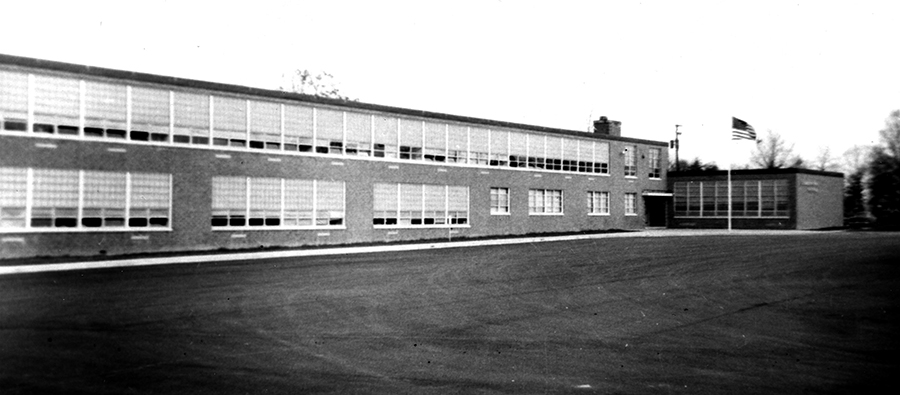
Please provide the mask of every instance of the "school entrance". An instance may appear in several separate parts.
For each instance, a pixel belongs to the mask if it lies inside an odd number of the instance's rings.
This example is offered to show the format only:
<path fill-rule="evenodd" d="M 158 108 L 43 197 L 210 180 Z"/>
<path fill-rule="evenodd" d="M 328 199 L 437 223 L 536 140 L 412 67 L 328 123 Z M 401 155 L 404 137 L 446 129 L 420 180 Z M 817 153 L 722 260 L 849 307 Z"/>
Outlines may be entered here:
<path fill-rule="evenodd" d="M 672 193 L 664 192 L 643 192 L 645 220 L 647 227 L 667 227 L 667 209 L 669 201 L 672 199 Z"/>

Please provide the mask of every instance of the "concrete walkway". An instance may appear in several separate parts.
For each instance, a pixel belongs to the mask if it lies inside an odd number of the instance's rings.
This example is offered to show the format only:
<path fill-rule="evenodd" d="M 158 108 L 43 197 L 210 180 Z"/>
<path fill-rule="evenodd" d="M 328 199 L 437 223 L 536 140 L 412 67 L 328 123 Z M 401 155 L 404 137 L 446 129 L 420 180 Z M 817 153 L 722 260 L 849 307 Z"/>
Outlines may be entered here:
<path fill-rule="evenodd" d="M 465 241 L 383 245 L 376 246 L 320 248 L 319 249 L 252 252 L 241 252 L 213 254 L 125 259 L 114 259 L 103 261 L 88 261 L 64 263 L 23 265 L 15 266 L 0 266 L 0 275 L 78 270 L 197 263 L 282 258 L 388 252 L 484 246 L 505 245 L 575 240 L 614 238 L 645 237 L 734 236 L 780 235 L 785 236 L 816 234 L 824 233 L 820 231 L 784 230 L 738 230 L 704 229 L 700 230 L 686 229 L 648 229 L 643 231 L 578 235 L 548 236 L 496 239 Z"/>

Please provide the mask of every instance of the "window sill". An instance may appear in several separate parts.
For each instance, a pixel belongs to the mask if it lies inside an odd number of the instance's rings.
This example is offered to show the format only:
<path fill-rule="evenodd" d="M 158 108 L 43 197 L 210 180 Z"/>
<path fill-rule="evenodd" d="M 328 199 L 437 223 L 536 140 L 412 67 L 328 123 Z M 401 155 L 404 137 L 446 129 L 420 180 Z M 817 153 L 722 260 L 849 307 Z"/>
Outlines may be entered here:
<path fill-rule="evenodd" d="M 588 216 L 602 216 L 606 217 L 610 216 L 610 213 L 588 213 Z"/>
<path fill-rule="evenodd" d="M 440 229 L 463 228 L 469 228 L 472 226 L 468 224 L 463 224 L 461 225 L 373 225 L 374 229 L 433 229 Z"/>
<path fill-rule="evenodd" d="M 562 213 L 529 213 L 529 216 L 563 216 L 566 214 Z"/>
<path fill-rule="evenodd" d="M 169 227 L 125 228 L 114 227 L 80 228 L 75 227 L 69 228 L 62 227 L 58 228 L 51 228 L 4 228 L 0 229 L 0 234 L 35 233 L 122 233 L 135 233 L 158 232 L 170 232 L 174 229 Z"/>
<path fill-rule="evenodd" d="M 756 220 L 761 219 L 790 219 L 790 216 L 732 216 L 731 219 L 752 219 Z M 678 218 L 693 219 L 728 219 L 728 216 L 674 216 L 673 218 L 680 219 Z"/>
<path fill-rule="evenodd" d="M 493 212 L 489 214 L 493 216 L 510 216 L 510 214 L 509 212 L 503 213 L 495 213 Z"/>
<path fill-rule="evenodd" d="M 211 231 L 218 232 L 245 231 L 279 231 L 302 230 L 346 230 L 346 226 L 342 225 L 325 225 L 321 226 L 232 226 L 211 227 Z"/>

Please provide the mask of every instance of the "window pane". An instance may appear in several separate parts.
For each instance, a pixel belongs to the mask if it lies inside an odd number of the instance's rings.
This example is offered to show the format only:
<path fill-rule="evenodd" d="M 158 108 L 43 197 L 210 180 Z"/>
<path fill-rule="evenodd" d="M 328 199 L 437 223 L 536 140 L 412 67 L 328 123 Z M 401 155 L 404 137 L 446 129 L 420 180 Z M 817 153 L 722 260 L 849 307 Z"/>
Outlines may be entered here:
<path fill-rule="evenodd" d="M 396 212 L 398 206 L 397 184 L 374 184 L 374 211 L 392 211 Z"/>
<path fill-rule="evenodd" d="M 122 173 L 89 171 L 84 171 L 84 194 L 83 201 L 84 207 L 97 208 L 113 208 L 124 209 L 126 204 L 126 174 Z"/>
<path fill-rule="evenodd" d="M 468 187 L 460 186 L 448 186 L 448 214 L 451 224 L 461 225 L 468 224 Z"/>
<path fill-rule="evenodd" d="M 674 216 L 686 216 L 688 213 L 688 207 L 687 198 L 688 190 L 686 182 L 675 182 L 673 186 L 673 194 Z"/>
<path fill-rule="evenodd" d="M 90 81 L 86 81 L 85 102 L 85 114 L 86 122 L 98 121 L 103 120 L 114 122 L 117 126 L 123 129 L 126 121 L 127 106 L 126 93 L 126 86 Z"/>
<path fill-rule="evenodd" d="M 27 74 L 9 71 L 0 70 L 0 91 L 4 92 L 0 96 L 0 117 L 7 118 L 13 117 L 23 119 L 27 116 L 28 90 L 28 79 Z"/>
<path fill-rule="evenodd" d="M 0 228 L 18 228 L 25 227 L 25 215 L 27 191 L 27 169 L 23 168 L 0 168 Z"/>
<path fill-rule="evenodd" d="M 372 156 L 372 119 L 371 115 L 351 112 L 346 112 L 346 135 L 347 145 L 346 150 L 348 155 Z"/>
<path fill-rule="evenodd" d="M 446 148 L 446 136 L 447 132 L 445 124 L 442 124 L 430 122 L 424 122 L 425 142 L 425 146 L 428 148 L 435 149 L 442 154 Z"/>
<path fill-rule="evenodd" d="M 247 201 L 246 178 L 240 177 L 213 177 L 212 200 L 212 206 L 213 210 L 245 211 L 247 205 Z"/>
<path fill-rule="evenodd" d="M 285 180 L 285 195 L 284 193 L 285 219 L 286 225 L 308 226 L 313 225 L 313 206 L 314 202 L 313 185 L 313 181 L 309 180 Z"/>
<path fill-rule="evenodd" d="M 470 152 L 470 163 L 473 163 L 481 165 L 487 165 L 489 162 L 488 154 L 489 134 L 488 129 L 476 128 L 470 128 L 470 146 L 469 144 Z"/>
<path fill-rule="evenodd" d="M 214 116 L 213 123 L 215 135 L 212 137 L 242 140 L 246 140 L 247 124 L 247 115 L 246 113 L 247 101 L 242 99 L 215 96 L 213 99 Z"/>
<path fill-rule="evenodd" d="M 292 105 L 285 105 L 284 124 L 285 144 L 285 150 L 305 152 L 311 152 L 313 149 L 313 112 L 312 108 Z"/>
<path fill-rule="evenodd" d="M 36 115 L 40 114 L 45 115 L 57 115 L 70 118 L 78 119 L 80 110 L 80 82 L 76 79 L 37 75 L 35 76 L 34 99 L 34 111 Z"/>
<path fill-rule="evenodd" d="M 327 109 L 316 109 L 316 152 L 322 153 L 343 154 L 343 112 Z"/>
<path fill-rule="evenodd" d="M 468 159 L 468 129 L 462 126 L 451 124 L 448 131 L 449 136 L 448 141 L 448 161 L 458 163 L 467 163 Z"/>
<path fill-rule="evenodd" d="M 250 111 L 251 115 L 250 130 L 251 148 L 281 149 L 281 110 L 279 104 L 266 102 L 250 101 Z"/>
<path fill-rule="evenodd" d="M 208 131 L 209 125 L 209 96 L 205 95 L 180 92 L 175 92 L 174 97 L 175 121 L 175 125 L 181 127 L 197 129 L 202 132 Z"/>
<path fill-rule="evenodd" d="M 134 129 L 143 127 L 143 125 L 153 125 L 162 126 L 168 129 L 170 121 L 170 102 L 169 91 L 163 90 L 140 87 L 132 87 L 132 94 L 131 102 L 132 110 L 132 128 Z"/>
<path fill-rule="evenodd" d="M 397 144 L 398 136 L 398 119 L 393 117 L 388 117 L 377 115 L 375 117 L 375 137 L 373 151 L 375 157 L 398 158 L 398 148 Z"/>
<path fill-rule="evenodd" d="M 715 182 L 702 182 L 702 208 L 703 212 L 702 215 L 706 217 L 711 217 L 716 215 L 715 196 Z"/>
<path fill-rule="evenodd" d="M 317 225 L 339 225 L 343 224 L 344 212 L 344 183 L 333 181 L 318 181 L 316 184 L 317 202 Z"/>

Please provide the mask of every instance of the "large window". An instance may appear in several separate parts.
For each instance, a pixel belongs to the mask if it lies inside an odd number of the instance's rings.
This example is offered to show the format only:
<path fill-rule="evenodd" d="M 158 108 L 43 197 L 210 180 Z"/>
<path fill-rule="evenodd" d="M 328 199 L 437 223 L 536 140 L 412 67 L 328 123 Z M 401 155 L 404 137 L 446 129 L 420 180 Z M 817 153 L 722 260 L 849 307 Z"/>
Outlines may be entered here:
<path fill-rule="evenodd" d="M 653 148 L 648 150 L 648 160 L 649 178 L 661 178 L 661 160 L 660 158 L 661 154 L 661 150 L 657 148 Z"/>
<path fill-rule="evenodd" d="M 468 187 L 420 184 L 395 184 L 379 183 L 374 185 L 373 225 L 381 226 L 418 227 L 422 226 L 433 227 L 441 227 L 467 225 L 469 205 L 468 194 Z"/>
<path fill-rule="evenodd" d="M 248 129 L 247 108 L 248 105 L 246 100 L 232 98 L 213 96 L 213 125 L 214 131 L 213 140 L 213 144 L 220 146 L 243 147 L 247 146 Z"/>
<path fill-rule="evenodd" d="M 558 190 L 531 189 L 529 192 L 529 215 L 561 215 L 564 213 L 563 208 L 563 190 Z"/>
<path fill-rule="evenodd" d="M 400 159 L 417 160 L 422 160 L 423 156 L 422 152 L 423 146 L 423 122 L 414 120 L 400 119 Z"/>
<path fill-rule="evenodd" d="M 162 142 L 168 142 L 170 138 L 171 124 L 171 96 L 169 91 L 136 86 L 131 88 L 131 129 L 130 134 L 132 140 Z M 115 138 L 120 135 L 114 131 L 107 130 L 107 137 Z"/>
<path fill-rule="evenodd" d="M 492 130 L 490 132 L 490 166 L 496 166 L 505 167 L 509 165 L 509 133 L 504 131 Z"/>
<path fill-rule="evenodd" d="M 379 115 L 374 116 L 374 141 L 373 156 L 383 158 L 398 158 L 398 118 L 390 117 Z"/>
<path fill-rule="evenodd" d="M 636 205 L 637 201 L 637 193 L 624 193 L 624 215 L 637 215 L 637 209 Z"/>
<path fill-rule="evenodd" d="M 372 130 L 373 119 L 371 115 L 351 112 L 346 112 L 346 145 L 345 149 L 347 155 L 367 156 L 372 156 Z"/>
<path fill-rule="evenodd" d="M 23 132 L 27 131 L 28 103 L 28 89 L 29 83 L 27 74 L 0 70 L 0 91 L 4 92 L 0 96 L 0 118 L 2 130 L 10 131 Z"/>
<path fill-rule="evenodd" d="M 314 121 L 313 108 L 294 105 L 284 105 L 283 125 L 284 143 L 284 151 L 312 152 L 314 145 L 313 137 L 314 125 Z"/>
<path fill-rule="evenodd" d="M 627 177 L 636 177 L 637 172 L 636 159 L 636 155 L 637 151 L 636 146 L 629 146 L 631 145 L 625 147 L 624 152 L 624 175 Z"/>
<path fill-rule="evenodd" d="M 733 217 L 755 218 L 778 217 L 790 217 L 787 180 L 753 180 L 751 181 L 732 181 L 732 197 L 731 201 Z M 695 181 L 693 182 L 675 182 L 674 187 L 674 215 L 678 217 L 728 217 L 728 185 L 726 181 Z"/>
<path fill-rule="evenodd" d="M 424 145 L 424 154 L 423 156 L 426 161 L 445 162 L 447 153 L 447 138 L 446 140 L 447 130 L 445 124 L 442 124 L 430 122 L 424 122 L 424 132 L 425 136 Z"/>
<path fill-rule="evenodd" d="M 609 204 L 609 192 L 588 191 L 587 196 L 587 205 L 589 214 L 598 215 L 607 215 L 610 213 Z"/>
<path fill-rule="evenodd" d="M 469 141 L 470 163 L 480 165 L 489 165 L 489 157 L 488 153 L 490 141 L 489 138 L 489 129 L 476 128 L 470 128 Z"/>
<path fill-rule="evenodd" d="M 175 91 L 174 94 L 174 128 L 173 141 L 177 143 L 186 143 L 206 145 L 210 143 L 209 129 L 210 117 L 210 95 L 182 92 Z"/>
<path fill-rule="evenodd" d="M 315 109 L 316 126 L 315 135 L 315 152 L 322 154 L 333 154 L 338 155 L 343 154 L 343 112 L 329 109 Z"/>
<path fill-rule="evenodd" d="M 281 105 L 273 103 L 257 101 L 250 101 L 250 136 L 249 147 L 255 149 L 280 150 L 282 142 L 281 133 Z"/>
<path fill-rule="evenodd" d="M 125 85 L 85 81 L 84 111 L 85 120 L 84 135 L 90 137 L 125 138 L 127 115 L 127 94 Z"/>
<path fill-rule="evenodd" d="M 509 188 L 490 188 L 490 211 L 492 215 L 504 215 L 510 213 L 509 194 Z"/>
<path fill-rule="evenodd" d="M 78 135 L 80 126 L 80 81 L 76 79 L 52 76 L 35 75 L 33 89 L 34 98 L 32 110 L 34 118 L 33 131 L 37 133 L 44 133 L 66 135 Z"/>
<path fill-rule="evenodd" d="M 90 230 L 96 228 L 107 230 L 145 230 L 149 228 L 170 229 L 171 193 L 171 177 L 165 174 L 17 168 L 0 168 L 0 231 Z"/>
<path fill-rule="evenodd" d="M 448 148 L 447 161 L 453 163 L 458 163 L 463 164 L 468 163 L 468 128 L 463 126 L 451 124 L 448 127 Z"/>
<path fill-rule="evenodd" d="M 343 228 L 345 215 L 344 182 L 287 179 L 273 178 L 225 177 L 213 177 L 212 182 L 212 213 L 211 224 L 213 228 L 280 229 L 330 227 Z"/>

